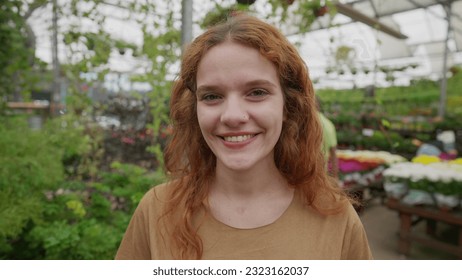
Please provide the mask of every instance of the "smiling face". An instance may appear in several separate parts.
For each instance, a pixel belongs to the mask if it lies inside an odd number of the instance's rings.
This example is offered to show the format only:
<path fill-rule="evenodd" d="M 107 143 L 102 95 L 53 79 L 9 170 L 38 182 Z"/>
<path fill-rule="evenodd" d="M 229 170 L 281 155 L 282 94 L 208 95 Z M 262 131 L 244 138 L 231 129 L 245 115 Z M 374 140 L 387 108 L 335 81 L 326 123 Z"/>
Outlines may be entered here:
<path fill-rule="evenodd" d="M 197 74 L 197 115 L 202 134 L 206 142 L 217 158 L 217 168 L 225 168 L 236 171 L 249 170 L 257 166 L 274 166 L 274 148 L 281 134 L 283 119 L 284 98 L 275 66 L 255 49 L 231 41 L 227 41 L 210 49 L 204 56 L 199 64 Z"/>

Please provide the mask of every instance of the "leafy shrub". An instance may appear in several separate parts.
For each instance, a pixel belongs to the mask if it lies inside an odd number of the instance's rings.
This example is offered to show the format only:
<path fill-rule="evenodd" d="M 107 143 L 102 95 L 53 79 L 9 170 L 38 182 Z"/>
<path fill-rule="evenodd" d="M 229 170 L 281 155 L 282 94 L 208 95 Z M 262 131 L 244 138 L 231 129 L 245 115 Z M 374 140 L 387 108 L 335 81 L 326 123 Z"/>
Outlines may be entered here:
<path fill-rule="evenodd" d="M 62 151 L 62 163 L 64 166 L 66 176 L 81 179 L 95 178 L 99 170 L 99 163 L 103 154 L 102 145 L 103 133 L 98 127 L 86 122 L 84 118 L 71 114 L 67 114 L 58 118 L 54 118 L 48 121 L 42 132 L 47 135 L 48 144 L 58 150 Z"/>
<path fill-rule="evenodd" d="M 61 163 L 62 151 L 49 145 L 46 135 L 39 131 L 33 131 L 29 129 L 25 118 L 19 117 L 4 118 L 0 118 L 0 150 L 2 155 L 0 161 L 0 252 L 7 252 L 12 250 L 10 240 L 18 236 L 25 228 L 29 222 L 40 220 L 43 209 L 44 190 L 56 188 L 64 179 L 63 167 Z"/>
<path fill-rule="evenodd" d="M 0 259 L 109 259 L 113 258 L 133 212 L 141 198 L 148 189 L 164 180 L 162 172 L 150 172 L 140 167 L 131 164 L 113 163 L 110 172 L 94 175 L 97 166 L 98 137 L 93 137 L 94 130 L 89 130 L 70 116 L 54 119 L 46 124 L 42 130 L 34 131 L 28 128 L 26 117 L 9 117 L 0 119 L 0 148 L 2 156 L 0 158 Z"/>

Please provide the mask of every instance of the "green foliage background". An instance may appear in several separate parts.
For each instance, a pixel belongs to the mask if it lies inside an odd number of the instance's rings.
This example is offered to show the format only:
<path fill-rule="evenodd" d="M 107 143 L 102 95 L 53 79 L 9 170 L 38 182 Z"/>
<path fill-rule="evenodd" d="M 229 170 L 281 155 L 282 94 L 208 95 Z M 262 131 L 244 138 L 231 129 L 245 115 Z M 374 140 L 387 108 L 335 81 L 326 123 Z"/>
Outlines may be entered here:
<path fill-rule="evenodd" d="M 446 111 L 444 119 L 437 118 L 440 94 L 440 84 L 430 80 L 419 80 L 406 87 L 399 87 L 377 88 L 373 97 L 366 96 L 364 90 L 357 89 L 349 90 L 333 90 L 325 89 L 316 91 L 322 102 L 322 107 L 326 114 L 336 125 L 338 141 L 344 148 L 356 148 L 385 150 L 411 157 L 416 153 L 417 147 L 412 144 L 412 139 L 416 138 L 424 142 L 436 139 L 436 131 L 441 130 L 451 130 L 460 131 L 462 127 L 462 94 L 460 90 L 462 86 L 462 73 L 454 73 L 448 80 Z M 369 128 L 375 130 L 372 136 L 363 136 L 362 128 Z"/>
<path fill-rule="evenodd" d="M 0 220 L 0 259 L 112 259 L 131 216 L 142 195 L 153 186 L 165 180 L 161 172 L 149 172 L 138 166 L 116 162 L 112 164 L 111 171 L 100 174 L 97 180 L 83 180 L 74 173 L 66 171 L 65 159 L 72 158 L 82 159 L 92 153 L 91 144 L 94 140 L 86 137 L 85 130 L 78 126 L 63 126 L 61 121 L 59 127 L 55 122 L 51 122 L 44 129 L 36 131 L 30 129 L 24 117 L 2 117 L 0 124 L 0 150 L 2 154 L 0 158 Z M 87 169 L 82 175 L 87 178 L 91 169 Z"/>

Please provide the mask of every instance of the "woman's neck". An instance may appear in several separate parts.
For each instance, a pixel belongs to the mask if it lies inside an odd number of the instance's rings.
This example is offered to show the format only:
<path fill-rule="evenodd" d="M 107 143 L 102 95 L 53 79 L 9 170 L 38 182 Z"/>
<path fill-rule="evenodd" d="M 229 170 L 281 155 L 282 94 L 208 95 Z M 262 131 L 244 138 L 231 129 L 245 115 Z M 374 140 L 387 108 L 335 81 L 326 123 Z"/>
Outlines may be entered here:
<path fill-rule="evenodd" d="M 261 164 L 249 170 L 240 171 L 232 170 L 218 164 L 212 186 L 215 191 L 219 191 L 230 195 L 243 196 L 248 196 L 259 195 L 267 193 L 289 188 L 287 182 L 274 164 Z"/>
<path fill-rule="evenodd" d="M 270 168 L 268 166 L 240 172 L 233 171 L 225 168 L 221 168 L 218 166 L 215 178 L 212 182 L 208 198 L 209 209 L 214 217 L 219 221 L 232 227 L 244 229 L 254 228 L 270 224 L 279 218 L 286 210 L 292 201 L 294 193 L 294 189 L 290 188 L 287 182 L 275 166 Z"/>

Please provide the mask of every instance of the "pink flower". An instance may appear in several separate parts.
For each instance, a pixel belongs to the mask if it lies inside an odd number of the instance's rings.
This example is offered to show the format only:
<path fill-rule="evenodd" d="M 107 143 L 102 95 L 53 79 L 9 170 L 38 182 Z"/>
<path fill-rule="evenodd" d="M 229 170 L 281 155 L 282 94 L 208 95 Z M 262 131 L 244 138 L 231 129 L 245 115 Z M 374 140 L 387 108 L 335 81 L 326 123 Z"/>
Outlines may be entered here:
<path fill-rule="evenodd" d="M 121 140 L 123 143 L 131 145 L 135 144 L 135 140 L 132 138 L 126 137 L 122 137 Z"/>

